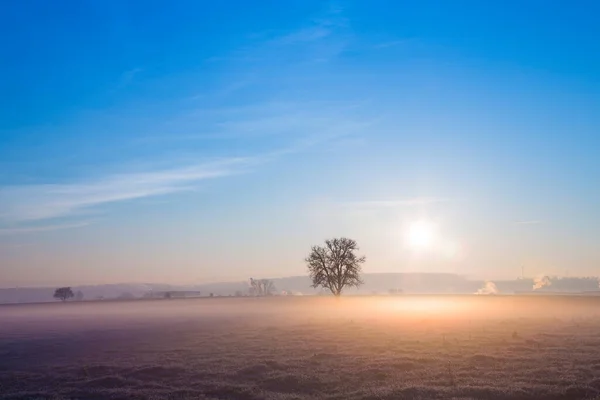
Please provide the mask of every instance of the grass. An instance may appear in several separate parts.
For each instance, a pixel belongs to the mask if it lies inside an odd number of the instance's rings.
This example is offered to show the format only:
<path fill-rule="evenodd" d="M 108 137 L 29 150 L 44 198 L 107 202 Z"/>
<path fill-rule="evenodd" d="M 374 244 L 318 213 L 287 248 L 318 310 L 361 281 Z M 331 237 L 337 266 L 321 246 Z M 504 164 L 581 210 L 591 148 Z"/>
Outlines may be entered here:
<path fill-rule="evenodd" d="M 570 298 L 438 296 L 405 296 L 397 298 L 356 298 L 333 301 L 319 298 L 265 299 L 208 299 L 100 304 L 61 304 L 0 308 L 0 399 L 391 399 L 595 399 L 600 392 L 600 298 Z"/>

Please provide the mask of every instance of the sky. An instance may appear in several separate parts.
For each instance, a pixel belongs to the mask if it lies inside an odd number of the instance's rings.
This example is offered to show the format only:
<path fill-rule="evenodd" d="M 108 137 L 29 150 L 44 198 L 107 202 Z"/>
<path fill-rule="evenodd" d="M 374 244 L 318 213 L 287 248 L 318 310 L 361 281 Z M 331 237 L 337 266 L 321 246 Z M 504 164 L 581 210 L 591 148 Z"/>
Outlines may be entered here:
<path fill-rule="evenodd" d="M 448 272 L 490 280 L 542 275 L 600 276 L 600 31 L 598 2 L 536 1 L 293 1 L 61 1 L 27 0 L 0 4 L 0 281 L 0 287 L 132 282 L 185 284 L 307 274 L 304 259 L 313 245 L 338 236 L 354 238 L 367 259 L 363 272 Z"/>

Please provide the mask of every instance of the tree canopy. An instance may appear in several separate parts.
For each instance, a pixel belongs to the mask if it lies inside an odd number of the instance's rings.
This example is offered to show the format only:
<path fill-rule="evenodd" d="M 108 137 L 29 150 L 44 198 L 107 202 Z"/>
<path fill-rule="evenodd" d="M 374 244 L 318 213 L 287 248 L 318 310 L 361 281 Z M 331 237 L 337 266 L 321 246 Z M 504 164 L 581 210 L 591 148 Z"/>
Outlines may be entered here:
<path fill-rule="evenodd" d="M 72 287 L 63 287 L 61 288 L 57 288 L 53 296 L 56 299 L 63 301 L 65 301 L 75 296 L 71 288 Z"/>
<path fill-rule="evenodd" d="M 366 260 L 366 256 L 358 256 L 356 253 L 359 249 L 355 240 L 342 237 L 328 240 L 325 241 L 325 246 L 312 246 L 310 255 L 304 260 L 307 264 L 309 275 L 313 283 L 313 287 L 322 287 L 330 290 L 336 297 L 340 296 L 344 288 L 349 287 L 359 287 L 363 282 L 360 276 L 362 268 L 361 266 Z"/>

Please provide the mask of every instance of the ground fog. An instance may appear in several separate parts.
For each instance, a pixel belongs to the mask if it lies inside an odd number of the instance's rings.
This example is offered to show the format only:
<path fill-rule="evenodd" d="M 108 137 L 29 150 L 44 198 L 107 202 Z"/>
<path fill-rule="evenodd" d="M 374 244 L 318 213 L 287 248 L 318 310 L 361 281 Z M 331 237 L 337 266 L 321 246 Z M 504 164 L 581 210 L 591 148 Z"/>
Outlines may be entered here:
<path fill-rule="evenodd" d="M 150 301 L 99 302 L 0 306 L 0 399 L 390 399 L 600 399 L 600 297 L 486 296 L 400 296 L 383 298 L 363 297 L 336 299 L 313 297 L 277 298 L 215 298 Z"/>

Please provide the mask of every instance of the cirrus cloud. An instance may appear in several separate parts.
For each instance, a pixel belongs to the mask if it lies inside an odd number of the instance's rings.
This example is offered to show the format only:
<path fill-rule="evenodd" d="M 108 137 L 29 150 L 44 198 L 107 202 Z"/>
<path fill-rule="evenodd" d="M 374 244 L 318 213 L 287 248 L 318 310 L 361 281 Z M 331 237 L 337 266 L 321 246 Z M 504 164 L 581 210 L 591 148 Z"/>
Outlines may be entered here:
<path fill-rule="evenodd" d="M 69 216 L 105 204 L 167 194 L 187 190 L 200 181 L 222 177 L 242 172 L 258 160 L 249 158 L 230 158 L 211 162 L 170 169 L 157 170 L 139 173 L 122 173 L 81 182 L 58 184 L 20 185 L 0 188 L 0 220 L 10 222 L 35 221 Z"/>

